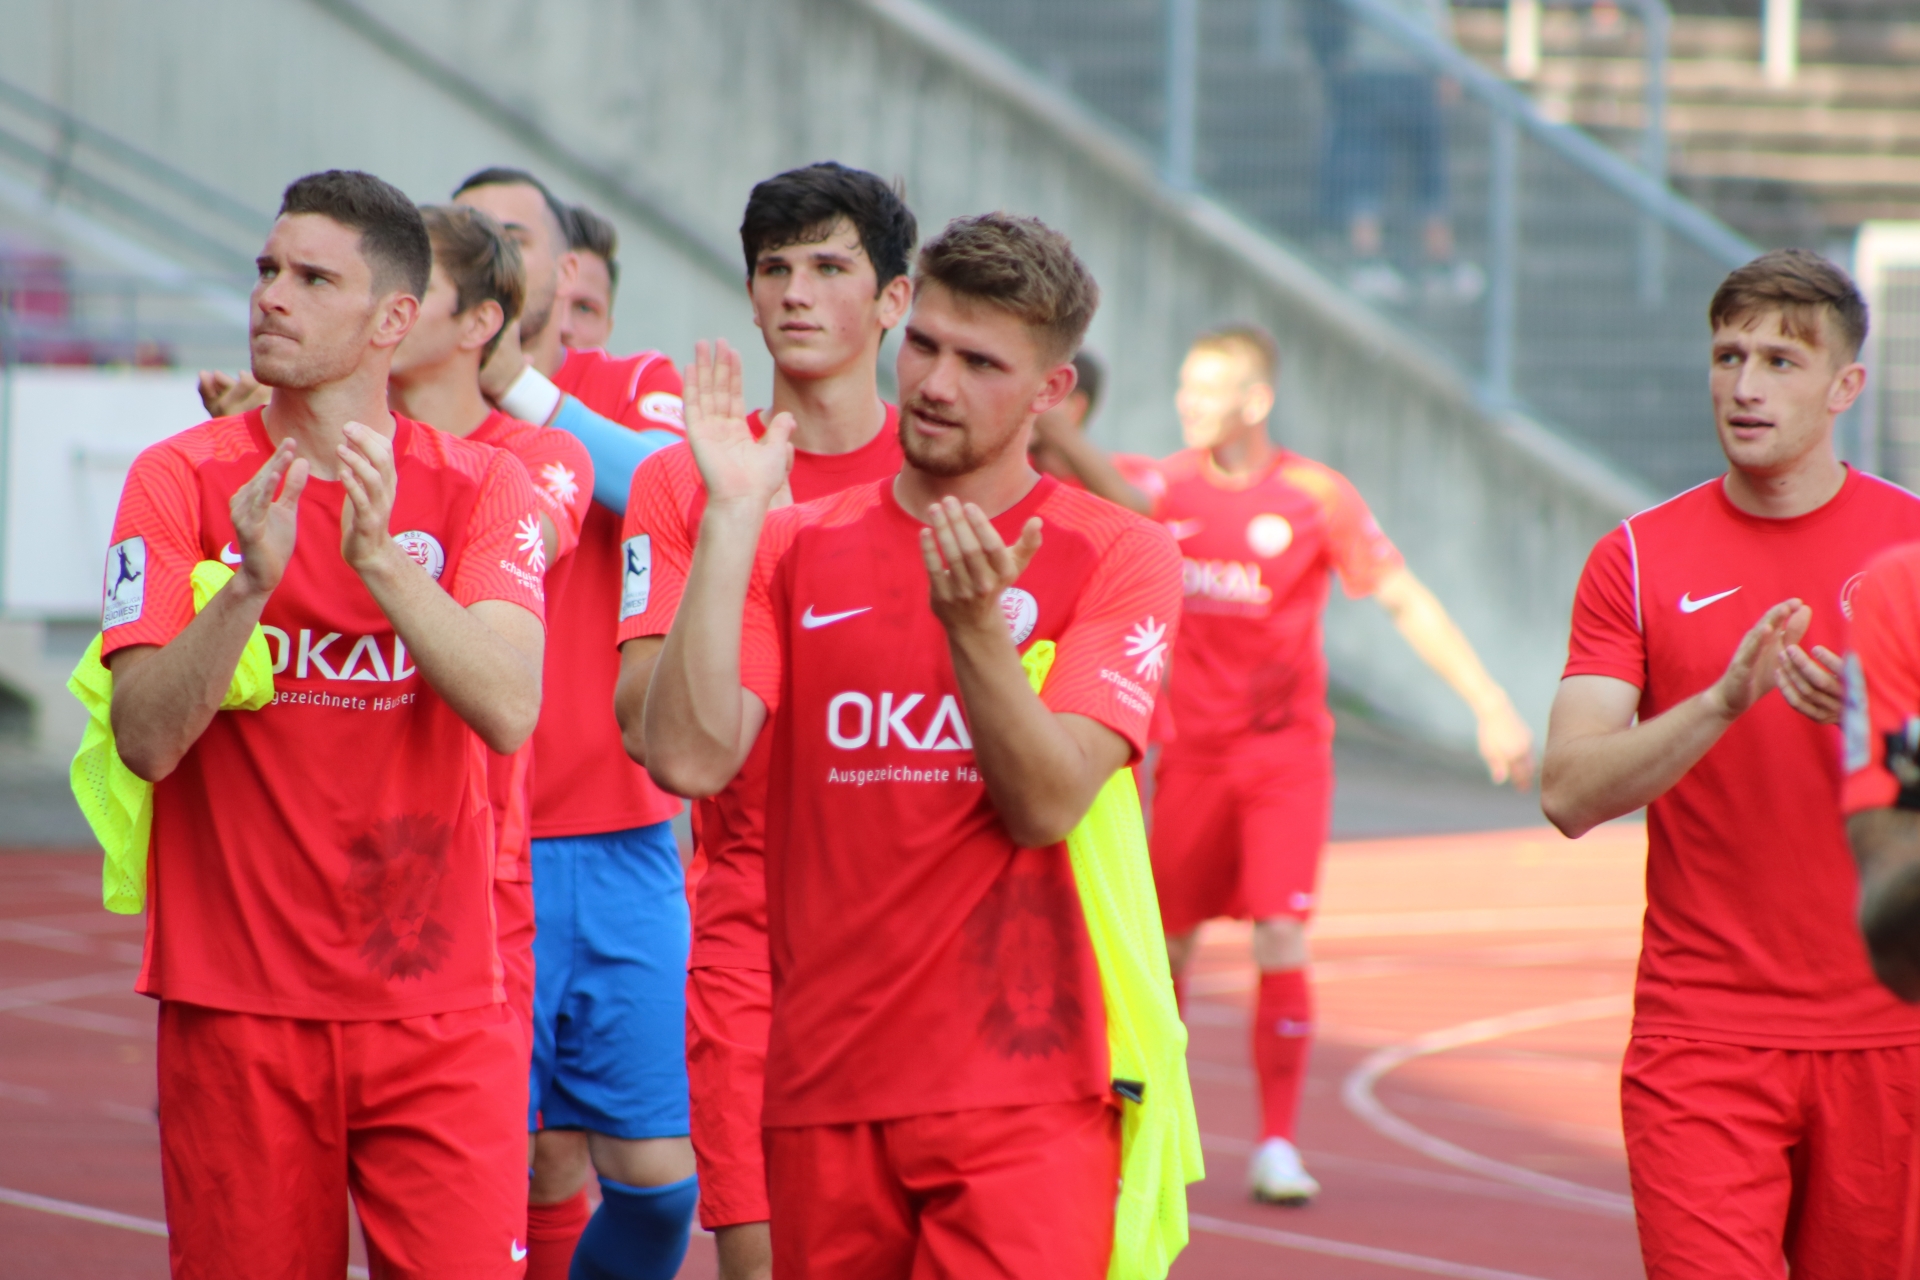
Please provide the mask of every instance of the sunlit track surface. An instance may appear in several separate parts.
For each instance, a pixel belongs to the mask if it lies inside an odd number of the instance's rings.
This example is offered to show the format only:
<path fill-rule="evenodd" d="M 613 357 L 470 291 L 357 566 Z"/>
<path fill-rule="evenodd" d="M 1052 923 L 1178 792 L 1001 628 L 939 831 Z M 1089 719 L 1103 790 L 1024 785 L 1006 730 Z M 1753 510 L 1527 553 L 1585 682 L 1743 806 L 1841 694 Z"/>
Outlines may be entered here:
<path fill-rule="evenodd" d="M 1254 1135 L 1255 1095 L 1246 1042 L 1253 983 L 1245 926 L 1210 926 L 1191 988 L 1192 1067 L 1210 1179 L 1193 1190 L 1193 1242 L 1173 1272 L 1181 1280 L 1337 1280 L 1427 1275 L 1469 1280 L 1611 1280 L 1639 1275 L 1619 1133 L 1617 1073 L 1636 953 L 1644 838 L 1638 826 L 1610 826 L 1575 844 L 1543 830 L 1338 843 L 1330 850 L 1315 941 L 1320 1027 L 1300 1141 L 1325 1193 L 1304 1210 L 1253 1205 L 1242 1182 Z M 0 854 L 0 1231 L 0 1276 L 159 1280 L 167 1274 L 154 1102 L 152 1003 L 131 993 L 142 922 L 100 911 L 97 855 Z M 683 1277 L 714 1276 L 711 1239 L 696 1235 Z"/>

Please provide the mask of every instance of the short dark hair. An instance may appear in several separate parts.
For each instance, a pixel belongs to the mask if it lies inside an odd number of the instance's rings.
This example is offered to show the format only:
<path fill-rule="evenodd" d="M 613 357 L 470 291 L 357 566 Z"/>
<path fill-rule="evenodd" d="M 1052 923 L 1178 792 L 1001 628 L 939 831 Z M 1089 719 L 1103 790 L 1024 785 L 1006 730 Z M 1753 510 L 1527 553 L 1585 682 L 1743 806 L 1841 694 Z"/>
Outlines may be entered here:
<path fill-rule="evenodd" d="M 1036 219 L 997 212 L 953 219 L 919 254 L 915 280 L 917 289 L 931 280 L 960 296 L 1003 308 L 1042 334 L 1042 347 L 1052 359 L 1068 360 L 1078 349 L 1099 303 L 1099 288 L 1092 275 L 1074 253 L 1067 237 Z"/>
<path fill-rule="evenodd" d="M 1280 373 L 1281 361 L 1277 342 L 1263 326 L 1249 322 L 1238 322 L 1208 330 L 1195 339 L 1190 349 L 1198 349 L 1235 352 L 1249 358 L 1264 381 L 1272 386 Z"/>
<path fill-rule="evenodd" d="M 1100 358 L 1083 346 L 1074 356 L 1072 361 L 1077 372 L 1076 391 L 1084 396 L 1087 401 L 1087 415 L 1091 415 L 1098 406 L 1105 382 L 1105 367 Z"/>
<path fill-rule="evenodd" d="M 826 237 L 837 220 L 844 218 L 853 225 L 881 287 L 909 271 L 909 259 L 917 239 L 917 222 L 899 190 L 869 172 L 828 161 L 790 170 L 758 183 L 751 192 L 740 229 L 748 280 L 752 281 L 760 253 L 790 245 L 816 243 Z"/>
<path fill-rule="evenodd" d="M 1709 307 L 1708 317 L 1711 328 L 1752 318 L 1760 312 L 1778 310 L 1784 332 L 1815 347 L 1821 345 L 1820 317 L 1823 312 L 1832 319 L 1846 361 L 1854 360 L 1866 339 L 1869 325 L 1868 307 L 1850 276 L 1827 259 L 1806 249 L 1779 249 L 1764 254 L 1731 272 L 1716 290 Z"/>
<path fill-rule="evenodd" d="M 427 290 L 431 266 L 431 246 L 419 210 L 403 192 L 378 177 L 361 171 L 329 170 L 300 177 L 285 189 L 278 216 L 319 214 L 360 233 L 360 251 L 371 269 L 374 295 L 398 288 L 419 299 Z"/>
<path fill-rule="evenodd" d="M 518 244 L 506 235 L 496 220 L 482 210 L 462 205 L 423 206 L 421 213 L 431 241 L 434 258 L 456 289 L 455 314 L 463 314 L 482 302 L 492 299 L 502 307 L 503 322 L 482 351 L 482 362 L 491 356 L 507 326 L 515 321 L 525 300 L 526 276 Z"/>
<path fill-rule="evenodd" d="M 617 291 L 619 272 L 617 259 L 618 245 L 618 231 L 611 222 L 586 206 L 577 204 L 569 207 L 567 227 L 570 248 L 575 251 L 590 253 L 602 260 L 607 267 L 611 293 Z"/>
<path fill-rule="evenodd" d="M 485 168 L 470 175 L 450 194 L 453 199 L 472 189 L 490 186 L 527 186 L 539 192 L 564 238 L 571 239 L 571 217 L 567 206 L 562 203 L 543 182 L 529 172 L 514 168 L 496 166 Z"/>

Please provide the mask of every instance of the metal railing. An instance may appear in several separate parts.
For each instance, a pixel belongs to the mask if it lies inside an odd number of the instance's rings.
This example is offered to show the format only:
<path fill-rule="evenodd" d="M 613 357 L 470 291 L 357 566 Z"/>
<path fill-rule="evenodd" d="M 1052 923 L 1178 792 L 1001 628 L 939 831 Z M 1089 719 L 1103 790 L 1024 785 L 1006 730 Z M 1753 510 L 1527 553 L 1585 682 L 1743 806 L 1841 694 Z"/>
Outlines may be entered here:
<path fill-rule="evenodd" d="M 1723 274 L 1760 250 L 1666 186 L 1662 85 L 1653 84 L 1632 159 L 1578 129 L 1546 119 L 1523 92 L 1455 47 L 1443 21 L 1422 21 L 1423 0 L 935 0 L 1156 155 L 1168 184 L 1207 192 L 1307 257 L 1462 368 L 1491 408 L 1519 407 L 1659 490 L 1675 490 L 1711 474 L 1720 464 L 1706 398 L 1706 304 Z M 1631 6 L 1658 58 L 1667 13 L 1663 0 Z"/>

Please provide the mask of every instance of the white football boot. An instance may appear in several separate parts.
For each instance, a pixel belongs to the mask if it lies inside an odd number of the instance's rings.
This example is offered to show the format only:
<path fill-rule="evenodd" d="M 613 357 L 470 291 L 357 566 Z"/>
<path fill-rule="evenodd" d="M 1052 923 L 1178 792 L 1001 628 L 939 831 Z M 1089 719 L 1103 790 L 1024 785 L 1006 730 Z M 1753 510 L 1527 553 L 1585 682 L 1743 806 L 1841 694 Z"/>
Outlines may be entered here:
<path fill-rule="evenodd" d="M 1262 1142 L 1256 1149 L 1250 1164 L 1249 1177 L 1254 1199 L 1264 1202 L 1288 1205 L 1305 1205 L 1320 1192 L 1320 1185 L 1304 1168 L 1297 1148 L 1285 1138 L 1273 1137 Z"/>

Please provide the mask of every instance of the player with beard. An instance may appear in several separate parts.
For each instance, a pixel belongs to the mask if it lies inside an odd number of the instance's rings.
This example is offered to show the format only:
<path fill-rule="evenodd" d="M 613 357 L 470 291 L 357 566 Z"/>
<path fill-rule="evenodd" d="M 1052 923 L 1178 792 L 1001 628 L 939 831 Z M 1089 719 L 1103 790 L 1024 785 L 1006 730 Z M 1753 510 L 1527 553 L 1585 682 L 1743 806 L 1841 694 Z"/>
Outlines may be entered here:
<path fill-rule="evenodd" d="M 572 284 L 560 302 L 561 311 L 558 319 L 561 343 L 570 349 L 604 349 L 612 335 L 614 301 L 619 279 L 617 231 L 609 221 L 582 204 L 569 206 L 568 234 L 576 265 Z"/>
<path fill-rule="evenodd" d="M 515 418 L 557 426 L 581 438 L 593 459 L 595 503 L 584 519 L 578 548 L 548 576 L 546 698 L 534 740 L 532 843 L 536 909 L 534 1054 L 529 1129 L 538 1129 L 529 1200 L 529 1275 L 640 1278 L 675 1274 L 686 1249 L 697 1189 L 689 1129 L 685 1052 L 685 977 L 690 928 L 683 870 L 670 822 L 682 807 L 627 758 L 611 706 L 620 663 L 614 634 L 622 583 L 620 521 L 635 467 L 651 450 L 679 438 L 679 377 L 671 362 L 655 351 L 618 361 L 602 352 L 562 348 L 553 313 L 578 268 L 566 234 L 568 212 L 535 178 L 518 170 L 489 169 L 466 179 L 454 200 L 492 214 L 520 247 L 528 278 L 526 314 L 506 334 L 481 376 L 492 400 Z M 584 1183 L 597 1170 L 604 1196 L 589 1223 Z M 581 407 L 619 424 L 584 420 Z"/>
<path fill-rule="evenodd" d="M 450 434 L 505 450 L 524 465 L 538 501 L 543 572 L 548 572 L 574 550 L 590 499 L 593 466 L 582 445 L 568 433 L 521 423 L 489 405 L 480 391 L 479 372 L 506 327 L 516 319 L 525 288 L 518 248 L 486 213 L 462 206 L 428 206 L 421 210 L 434 255 L 429 283 L 417 320 L 395 353 L 389 383 L 390 408 Z M 533 747 L 530 741 L 509 756 L 489 754 L 489 782 L 498 842 L 495 906 L 509 1001 L 526 1024 L 531 1048 L 534 963 L 532 948 L 535 925 L 529 828 Z"/>
<path fill-rule="evenodd" d="M 736 356 L 698 350 L 688 437 L 709 496 L 679 612 L 660 655 L 643 714 L 646 757 L 661 779 L 683 795 L 714 796 L 736 777 L 765 727 L 771 739 L 764 845 L 773 994 L 763 1119 L 775 1274 L 790 1280 L 948 1274 L 1028 1275 L 1095 1280 L 1108 1270 L 1120 1153 L 1099 979 L 1063 842 L 1112 773 L 1140 755 L 1179 604 L 1179 558 L 1164 529 L 1031 470 L 1025 449 L 1034 419 L 1073 389 L 1072 357 L 1095 307 L 1098 289 L 1063 237 L 1032 220 L 992 214 L 957 220 L 921 252 L 897 367 L 905 464 L 894 477 L 768 514 L 789 479 L 794 419 L 778 415 L 757 439 L 745 416 Z M 1059 647 L 1042 694 L 1030 688 L 1019 649 L 1045 639 Z"/>
<path fill-rule="evenodd" d="M 253 375 L 273 392 L 268 406 L 192 428 L 145 451 L 131 468 L 116 521 L 114 552 L 142 573 L 108 592 L 103 619 L 118 754 L 136 774 L 153 782 L 150 915 L 139 989 L 161 1000 L 158 1039 L 161 1152 L 174 1276 L 343 1274 L 350 1192 L 378 1275 L 518 1276 L 525 1198 L 520 1172 L 526 1038 L 505 1000 L 491 909 L 495 856 L 484 749 L 511 754 L 527 739 L 539 710 L 542 637 L 539 520 L 524 468 L 504 453 L 449 436 L 387 409 L 389 367 L 428 290 L 431 250 L 419 213 L 402 193 L 368 174 L 332 171 L 293 182 L 259 259 L 249 324 Z M 276 668 L 273 702 L 245 715 L 218 710 L 255 627 L 263 629 Z M 237 569 L 196 616 L 188 580 L 196 563 L 217 558 Z"/>
<path fill-rule="evenodd" d="M 896 474 L 902 462 L 896 412 L 877 393 L 877 360 L 886 335 L 904 316 L 910 300 L 909 259 L 916 236 L 916 220 L 895 191 L 871 174 L 827 162 L 789 171 L 755 186 L 741 228 L 750 304 L 775 367 L 771 410 L 749 415 L 749 428 L 761 434 L 766 418 L 786 414 L 795 420 L 791 497 L 802 502 Z M 767 1276 L 771 1267 L 766 1181 L 760 1119 L 771 990 L 768 959 L 763 850 L 768 739 L 763 733 L 737 779 L 697 808 L 698 857 L 705 867 L 696 884 L 688 993 L 688 1048 L 694 1142 L 701 1182 L 700 1221 L 716 1235 L 722 1280 Z M 623 531 L 628 573 L 621 609 L 622 672 L 615 703 L 629 752 L 644 764 L 643 710 L 648 680 L 680 600 L 705 504 L 698 469 L 686 445 L 661 450 L 637 471 Z"/>

